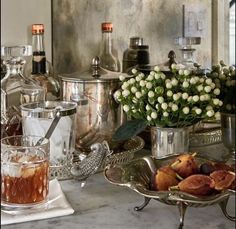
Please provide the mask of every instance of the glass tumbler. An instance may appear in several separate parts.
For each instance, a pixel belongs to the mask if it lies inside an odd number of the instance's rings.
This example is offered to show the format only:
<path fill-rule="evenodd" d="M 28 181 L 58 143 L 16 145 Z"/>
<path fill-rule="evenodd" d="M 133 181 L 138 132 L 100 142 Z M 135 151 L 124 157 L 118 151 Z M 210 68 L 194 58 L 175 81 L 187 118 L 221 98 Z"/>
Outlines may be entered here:
<path fill-rule="evenodd" d="M 1 139 L 1 206 L 7 208 L 21 209 L 30 208 L 46 202 L 47 200 L 49 189 L 49 153 L 50 145 L 49 140 L 38 136 L 26 136 L 18 135 L 16 136 L 12 136 Z M 38 143 L 39 139 L 43 141 L 39 145 Z"/>

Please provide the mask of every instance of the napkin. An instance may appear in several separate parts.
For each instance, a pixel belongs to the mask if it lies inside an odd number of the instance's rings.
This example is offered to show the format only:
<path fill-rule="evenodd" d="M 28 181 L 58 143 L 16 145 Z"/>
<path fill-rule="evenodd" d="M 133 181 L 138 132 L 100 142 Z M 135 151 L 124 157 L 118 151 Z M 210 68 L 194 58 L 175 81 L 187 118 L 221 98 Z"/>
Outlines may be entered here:
<path fill-rule="evenodd" d="M 36 208 L 19 211 L 20 210 L 10 211 L 1 210 L 1 225 L 11 224 L 16 223 L 31 221 L 44 219 L 68 215 L 74 213 L 74 211 L 70 205 L 67 201 L 64 194 L 61 189 L 61 187 L 57 179 L 54 179 L 49 182 L 49 196 L 48 201 L 45 205 L 39 206 Z"/>

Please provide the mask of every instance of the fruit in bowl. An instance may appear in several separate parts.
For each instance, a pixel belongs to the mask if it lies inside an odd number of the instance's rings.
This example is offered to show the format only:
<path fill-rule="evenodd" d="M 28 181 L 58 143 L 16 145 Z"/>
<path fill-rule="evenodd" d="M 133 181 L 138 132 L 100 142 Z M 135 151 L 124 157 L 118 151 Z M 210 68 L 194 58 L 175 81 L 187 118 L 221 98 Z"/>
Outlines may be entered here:
<path fill-rule="evenodd" d="M 233 172 L 233 168 L 230 166 L 221 162 L 217 162 L 209 161 L 202 163 L 195 158 L 196 153 L 192 154 L 186 154 L 188 153 L 178 156 L 172 161 L 170 163 L 159 168 L 157 170 L 154 181 L 154 189 L 158 191 L 162 191 L 167 190 L 171 191 L 176 190 L 199 196 L 204 196 L 223 191 L 227 189 L 235 189 L 235 172 Z"/>

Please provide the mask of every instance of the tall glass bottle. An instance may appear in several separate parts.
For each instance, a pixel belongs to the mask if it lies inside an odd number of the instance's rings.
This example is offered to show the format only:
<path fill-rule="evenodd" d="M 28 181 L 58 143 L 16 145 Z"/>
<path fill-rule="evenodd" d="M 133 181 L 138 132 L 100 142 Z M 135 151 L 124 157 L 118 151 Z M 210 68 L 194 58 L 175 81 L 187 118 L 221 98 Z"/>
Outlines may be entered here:
<path fill-rule="evenodd" d="M 59 81 L 54 77 L 52 67 L 50 63 L 46 60 L 46 56 L 44 42 L 44 25 L 42 24 L 33 24 L 32 27 L 32 44 L 33 52 L 32 63 L 31 76 L 33 80 L 37 81 L 37 82 L 40 86 L 44 87 L 46 95 L 46 100 L 51 100 L 49 101 L 58 100 L 60 96 L 60 88 Z"/>
<path fill-rule="evenodd" d="M 115 57 L 113 53 L 112 41 L 112 37 L 113 25 L 111 22 L 105 22 L 101 24 L 102 34 L 102 41 L 100 53 L 100 59 L 101 67 L 102 67 L 108 70 L 118 72 L 120 71 L 120 63 L 118 59 L 118 58 Z"/>
<path fill-rule="evenodd" d="M 21 134 L 21 123 L 20 110 L 19 106 L 24 103 L 36 102 L 40 102 L 44 101 L 45 97 L 44 89 L 38 85 L 33 81 L 29 79 L 23 75 L 23 70 L 25 62 L 25 57 L 32 55 L 32 46 L 26 45 L 21 46 L 1 46 L 1 55 L 3 62 L 6 66 L 7 71 L 5 76 L 1 80 L 1 137 L 14 135 Z"/>

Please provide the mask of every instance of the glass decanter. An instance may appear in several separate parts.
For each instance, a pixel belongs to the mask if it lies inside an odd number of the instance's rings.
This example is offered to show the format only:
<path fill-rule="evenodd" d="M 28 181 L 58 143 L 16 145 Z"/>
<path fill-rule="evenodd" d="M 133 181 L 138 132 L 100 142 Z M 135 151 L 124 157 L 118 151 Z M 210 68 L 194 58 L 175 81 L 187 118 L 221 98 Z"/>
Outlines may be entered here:
<path fill-rule="evenodd" d="M 1 58 L 2 58 L 7 70 L 6 74 L 1 80 L 1 138 L 7 136 L 18 135 L 22 133 L 21 122 L 20 105 L 25 103 L 36 102 L 40 102 L 45 100 L 45 90 L 41 87 L 36 84 L 31 80 L 23 76 L 23 68 L 26 61 L 25 61 L 24 57 L 32 55 L 32 46 L 26 45 L 20 46 L 1 46 Z"/>

